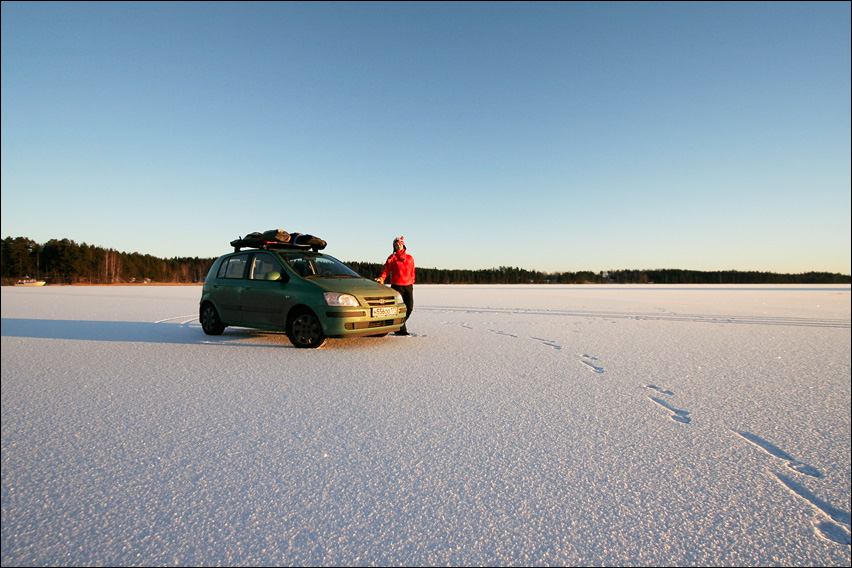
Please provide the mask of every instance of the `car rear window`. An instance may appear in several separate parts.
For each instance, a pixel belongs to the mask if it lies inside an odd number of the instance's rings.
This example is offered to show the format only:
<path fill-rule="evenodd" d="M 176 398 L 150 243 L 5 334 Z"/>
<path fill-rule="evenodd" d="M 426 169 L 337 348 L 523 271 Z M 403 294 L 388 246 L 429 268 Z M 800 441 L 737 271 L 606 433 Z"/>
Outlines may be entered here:
<path fill-rule="evenodd" d="M 247 261 L 248 255 L 237 255 L 223 261 L 217 274 L 218 278 L 239 279 L 244 278 L 245 269 Z"/>

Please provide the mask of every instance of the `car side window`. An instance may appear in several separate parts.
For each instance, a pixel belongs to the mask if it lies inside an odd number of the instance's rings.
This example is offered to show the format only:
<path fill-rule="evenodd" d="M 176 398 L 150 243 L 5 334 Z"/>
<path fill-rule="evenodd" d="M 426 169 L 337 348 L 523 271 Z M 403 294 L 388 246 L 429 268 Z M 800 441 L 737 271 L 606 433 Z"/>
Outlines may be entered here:
<path fill-rule="evenodd" d="M 305 277 L 313 275 L 313 271 L 310 262 L 305 258 L 298 257 L 294 258 L 290 258 L 288 261 L 291 267 L 301 276 Z"/>
<path fill-rule="evenodd" d="M 239 279 L 243 278 L 248 258 L 247 254 L 243 255 L 238 255 L 231 257 L 222 263 L 216 277 L 231 279 Z"/>
<path fill-rule="evenodd" d="M 271 256 L 265 253 L 259 253 L 254 256 L 252 261 L 249 278 L 253 280 L 277 280 L 281 275 L 278 267 Z"/>

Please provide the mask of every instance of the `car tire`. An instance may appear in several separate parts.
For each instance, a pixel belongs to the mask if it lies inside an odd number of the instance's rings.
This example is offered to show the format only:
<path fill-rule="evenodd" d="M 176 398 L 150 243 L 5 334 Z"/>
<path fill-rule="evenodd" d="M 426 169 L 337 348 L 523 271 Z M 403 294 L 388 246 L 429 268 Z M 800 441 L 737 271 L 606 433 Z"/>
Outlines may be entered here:
<path fill-rule="evenodd" d="M 288 337 L 293 345 L 298 348 L 318 348 L 323 344 L 326 338 L 320 322 L 315 314 L 311 310 L 304 309 L 293 314 L 289 319 L 286 330 Z"/>
<path fill-rule="evenodd" d="M 217 311 L 213 305 L 209 303 L 205 303 L 201 309 L 199 318 L 203 331 L 208 335 L 218 335 L 222 334 L 226 326 L 222 323 Z"/>

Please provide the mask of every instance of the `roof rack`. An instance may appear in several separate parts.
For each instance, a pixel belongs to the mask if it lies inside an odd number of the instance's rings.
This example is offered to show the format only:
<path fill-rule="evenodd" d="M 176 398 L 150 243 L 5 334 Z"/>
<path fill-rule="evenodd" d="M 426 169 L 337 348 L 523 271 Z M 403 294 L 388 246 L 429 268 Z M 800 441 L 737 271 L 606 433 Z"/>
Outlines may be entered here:
<path fill-rule="evenodd" d="M 244 239 L 238 239 L 230 243 L 234 248 L 234 252 L 240 252 L 241 249 L 246 248 L 267 250 L 274 249 L 310 250 L 315 248 L 315 252 L 320 249 L 315 246 L 304 244 L 298 244 L 274 242 L 268 242 L 248 241 Z"/>
<path fill-rule="evenodd" d="M 263 233 L 251 233 L 243 237 L 238 238 L 230 243 L 234 248 L 234 252 L 240 252 L 241 248 L 270 249 L 311 250 L 315 252 L 326 248 L 327 242 L 312 235 L 297 233 L 290 233 L 280 230 L 271 230 Z"/>

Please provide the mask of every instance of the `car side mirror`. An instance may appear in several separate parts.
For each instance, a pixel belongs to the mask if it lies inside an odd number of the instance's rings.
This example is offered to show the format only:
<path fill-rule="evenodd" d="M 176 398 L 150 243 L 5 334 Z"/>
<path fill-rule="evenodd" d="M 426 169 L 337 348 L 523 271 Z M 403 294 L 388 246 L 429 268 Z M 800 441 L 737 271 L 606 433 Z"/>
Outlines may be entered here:
<path fill-rule="evenodd" d="M 275 271 L 266 274 L 266 280 L 271 281 L 279 281 L 285 284 L 289 279 L 286 273 L 282 273 Z"/>

